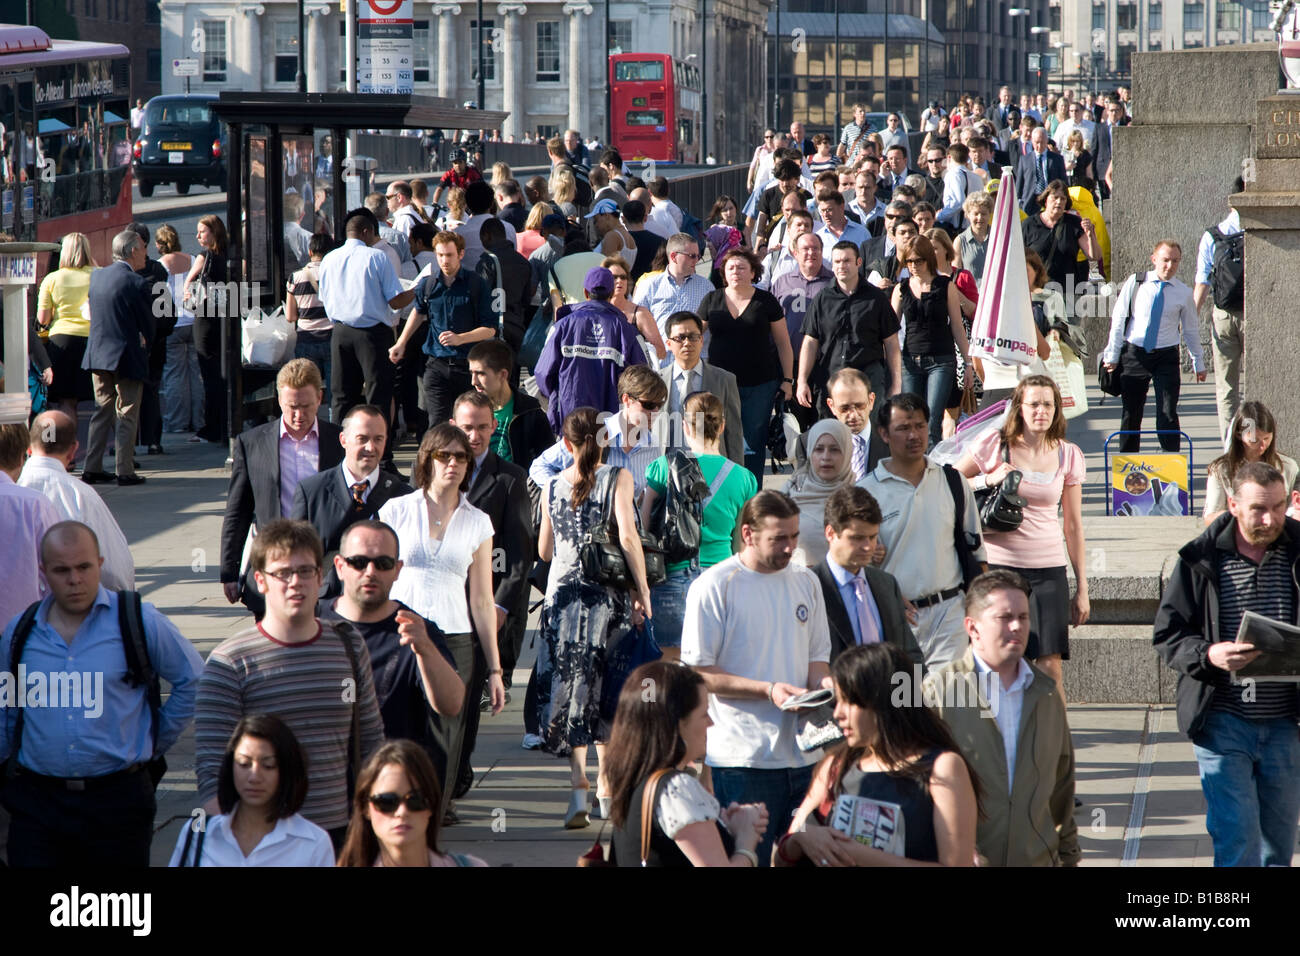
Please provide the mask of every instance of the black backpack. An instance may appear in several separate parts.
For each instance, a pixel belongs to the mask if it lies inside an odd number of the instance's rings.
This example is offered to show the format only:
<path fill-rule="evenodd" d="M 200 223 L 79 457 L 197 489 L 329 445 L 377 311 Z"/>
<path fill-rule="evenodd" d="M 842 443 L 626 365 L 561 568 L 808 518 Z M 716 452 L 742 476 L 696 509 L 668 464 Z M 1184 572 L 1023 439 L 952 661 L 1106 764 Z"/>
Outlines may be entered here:
<path fill-rule="evenodd" d="M 968 587 L 975 578 L 984 572 L 974 555 L 974 551 L 980 547 L 982 540 L 981 535 L 973 535 L 965 531 L 965 496 L 964 477 L 952 466 L 946 464 L 942 466 L 955 505 L 954 526 L 954 544 L 963 578 L 963 586 Z"/>
<path fill-rule="evenodd" d="M 660 540 L 667 564 L 692 560 L 698 555 L 701 541 L 703 501 L 710 495 L 710 485 L 705 481 L 698 462 L 695 457 L 680 449 L 670 449 L 666 454 L 668 473 L 665 493 L 656 499 L 651 515 L 651 530 Z"/>
<path fill-rule="evenodd" d="M 1222 309 L 1240 308 L 1244 301 L 1244 231 L 1225 236 L 1216 226 L 1208 231 L 1215 244 L 1210 279 L 1214 305 Z"/>
<path fill-rule="evenodd" d="M 160 724 L 161 696 L 161 682 L 151 664 L 145 639 L 140 592 L 122 590 L 116 592 L 118 597 L 118 620 L 128 672 L 123 679 L 132 687 L 145 687 L 151 715 L 152 735 L 155 747 Z M 10 673 L 16 675 L 26 643 L 33 628 L 37 612 L 42 602 L 38 601 L 30 605 L 19 618 L 13 632 L 9 664 Z M 12 751 L 6 770 L 6 776 L 12 777 L 18 768 L 17 756 L 22 742 L 24 711 L 20 706 L 16 711 Z M 164 755 L 155 755 L 148 763 L 148 770 L 155 789 L 166 772 L 167 766 Z"/>

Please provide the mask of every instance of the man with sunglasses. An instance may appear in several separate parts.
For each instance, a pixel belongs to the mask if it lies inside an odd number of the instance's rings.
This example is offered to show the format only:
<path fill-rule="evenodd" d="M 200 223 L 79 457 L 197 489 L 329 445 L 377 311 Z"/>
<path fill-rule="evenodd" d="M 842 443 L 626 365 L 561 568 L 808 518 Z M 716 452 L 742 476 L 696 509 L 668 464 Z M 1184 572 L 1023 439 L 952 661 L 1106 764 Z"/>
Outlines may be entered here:
<path fill-rule="evenodd" d="M 696 312 L 705 296 L 715 290 L 711 281 L 695 272 L 701 255 L 697 241 L 687 234 L 678 232 L 667 240 L 668 261 L 665 271 L 648 277 L 637 285 L 633 298 L 636 305 L 649 308 L 663 335 L 667 335 L 667 320 L 673 314 L 680 311 Z M 707 358 L 707 342 L 702 356 Z M 558 426 L 554 429 L 558 434 L 560 430 Z"/>
<path fill-rule="evenodd" d="M 315 616 L 324 560 L 320 538 L 308 523 L 279 518 L 262 527 L 253 541 L 250 560 L 256 586 L 265 599 L 266 613 L 260 623 L 231 636 L 211 652 L 200 678 L 195 709 L 195 761 L 199 798 L 207 813 L 217 813 L 218 777 L 228 741 L 240 719 L 247 714 L 274 713 L 287 723 L 301 744 L 308 767 L 308 791 L 301 813 L 329 833 L 337 851 L 343 843 L 351 807 L 348 781 L 383 740 L 383 727 L 377 702 L 369 653 L 361 635 L 346 621 L 321 621 Z"/>
<path fill-rule="evenodd" d="M 437 715 L 458 715 L 465 698 L 465 686 L 455 669 L 453 658 L 437 625 L 388 596 L 401 568 L 396 531 L 379 520 L 364 520 L 350 526 L 342 535 L 339 552 L 332 558 L 333 573 L 341 583 L 341 593 L 336 599 L 320 602 L 317 614 L 323 620 L 342 620 L 351 624 L 364 638 L 375 677 L 375 691 L 386 738 L 411 739 L 423 747 L 433 761 L 440 781 L 446 780 L 447 752 Z"/>
<path fill-rule="evenodd" d="M 387 442 L 387 427 L 381 411 L 373 405 L 359 405 L 353 407 L 344 418 L 339 441 L 344 453 L 343 464 L 304 479 L 295 490 L 291 514 L 292 519 L 308 521 L 320 535 L 327 562 L 339 550 L 344 533 L 356 522 L 374 519 L 383 505 L 390 499 L 412 493 L 413 488 L 396 475 L 381 469 L 381 461 Z M 341 583 L 331 566 L 323 584 L 321 598 L 332 598 L 340 593 Z"/>
<path fill-rule="evenodd" d="M 722 399 L 727 426 L 723 432 L 723 454 L 739 465 L 744 465 L 744 444 L 742 430 L 739 426 L 741 413 L 740 399 L 735 376 L 732 372 L 709 364 L 701 358 L 703 325 L 698 315 L 691 312 L 678 312 L 669 317 L 667 346 L 673 357 L 673 363 L 657 370 L 668 391 L 667 414 L 657 416 L 654 425 L 655 443 L 662 449 L 687 447 L 682 427 L 682 411 L 686 397 L 697 391 L 706 391 Z"/>

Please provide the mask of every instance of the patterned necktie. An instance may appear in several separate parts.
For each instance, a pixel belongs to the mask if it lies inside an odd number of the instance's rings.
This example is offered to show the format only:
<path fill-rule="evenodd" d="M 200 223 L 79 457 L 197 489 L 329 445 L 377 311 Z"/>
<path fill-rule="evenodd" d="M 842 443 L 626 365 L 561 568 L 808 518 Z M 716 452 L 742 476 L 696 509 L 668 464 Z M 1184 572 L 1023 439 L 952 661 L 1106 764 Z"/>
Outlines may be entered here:
<path fill-rule="evenodd" d="M 1142 346 L 1145 351 L 1151 352 L 1156 349 L 1159 335 L 1163 310 L 1163 288 L 1166 283 L 1162 280 L 1157 280 L 1157 288 L 1151 302 L 1149 317 Z M 1136 295 L 1136 288 L 1133 293 Z"/>
<path fill-rule="evenodd" d="M 351 495 L 353 500 L 354 510 L 359 512 L 365 509 L 366 502 L 365 493 L 368 487 L 368 482 L 364 481 L 354 483 L 350 487 Z"/>
<path fill-rule="evenodd" d="M 1046 171 L 1047 157 L 1046 151 L 1038 156 L 1037 161 L 1037 171 L 1036 182 L 1037 188 L 1040 193 L 1047 188 L 1047 173 Z"/>
<path fill-rule="evenodd" d="M 866 476 L 868 459 L 867 440 L 864 434 L 853 435 L 854 448 L 851 465 L 854 479 L 859 480 Z"/>
<path fill-rule="evenodd" d="M 867 585 L 864 577 L 860 574 L 852 579 L 857 606 L 856 610 L 859 627 L 860 644 L 878 643 L 881 639 L 866 603 L 866 593 Z"/>

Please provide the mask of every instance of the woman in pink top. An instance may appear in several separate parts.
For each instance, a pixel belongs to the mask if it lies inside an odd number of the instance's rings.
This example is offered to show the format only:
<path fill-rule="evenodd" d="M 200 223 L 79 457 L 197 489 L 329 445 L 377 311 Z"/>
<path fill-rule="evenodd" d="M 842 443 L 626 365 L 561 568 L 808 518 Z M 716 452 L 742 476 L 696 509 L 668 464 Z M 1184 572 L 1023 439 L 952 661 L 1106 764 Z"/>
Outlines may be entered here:
<path fill-rule="evenodd" d="M 442 793 L 431 758 L 420 746 L 408 739 L 389 740 L 378 748 L 361 769 L 356 782 L 353 811 L 346 838 L 337 862 L 339 867 L 453 867 L 488 866 L 484 861 L 471 855 L 441 852 L 438 847 L 440 817 L 431 812 L 442 804 Z"/>
<path fill-rule="evenodd" d="M 1081 488 L 1085 473 L 1084 456 L 1077 446 L 1065 440 L 1066 423 L 1057 386 L 1050 377 L 1034 374 L 1021 380 L 1012 395 L 1003 429 L 986 434 L 956 465 L 976 489 L 997 486 L 1012 469 L 1023 473 L 1018 492 L 1028 501 L 1021 526 L 1012 532 L 984 532 L 989 567 L 1007 567 L 1025 576 L 1031 584 L 1031 632 L 1025 655 L 1054 678 L 1063 692 L 1061 662 L 1069 658 L 1068 627 L 1086 624 L 1090 611 L 1084 558 L 1085 544 L 1081 513 Z M 1066 567 L 1067 553 L 1077 581 L 1075 597 L 1070 601 Z M 1058 519 L 1058 506 L 1064 513 L 1064 534 Z"/>

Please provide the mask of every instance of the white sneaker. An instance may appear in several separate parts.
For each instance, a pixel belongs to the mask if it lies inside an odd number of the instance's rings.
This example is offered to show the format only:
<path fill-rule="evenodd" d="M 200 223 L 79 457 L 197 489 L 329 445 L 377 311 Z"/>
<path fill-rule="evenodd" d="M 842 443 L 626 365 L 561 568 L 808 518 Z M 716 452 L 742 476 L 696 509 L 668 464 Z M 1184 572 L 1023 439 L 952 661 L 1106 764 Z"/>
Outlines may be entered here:
<path fill-rule="evenodd" d="M 540 749 L 542 743 L 542 739 L 538 734 L 526 733 L 523 737 L 522 744 L 522 748 L 528 750 L 535 750 Z"/>

